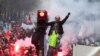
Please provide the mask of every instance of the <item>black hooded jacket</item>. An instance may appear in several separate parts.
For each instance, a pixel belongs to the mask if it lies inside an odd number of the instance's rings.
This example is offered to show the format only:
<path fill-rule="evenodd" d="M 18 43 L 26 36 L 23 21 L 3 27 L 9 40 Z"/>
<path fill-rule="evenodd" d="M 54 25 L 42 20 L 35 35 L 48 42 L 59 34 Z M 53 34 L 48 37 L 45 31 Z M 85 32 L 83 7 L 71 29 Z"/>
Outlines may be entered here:
<path fill-rule="evenodd" d="M 60 35 L 62 35 L 64 33 L 63 28 L 63 26 L 62 26 L 66 21 L 68 18 L 70 14 L 69 12 L 68 15 L 61 21 L 57 22 L 58 26 L 57 29 L 58 32 L 56 32 Z M 54 25 L 56 22 L 54 21 L 52 22 L 48 22 L 47 25 L 50 26 L 51 26 L 49 32 L 48 36 L 49 34 L 50 36 L 53 30 Z"/>

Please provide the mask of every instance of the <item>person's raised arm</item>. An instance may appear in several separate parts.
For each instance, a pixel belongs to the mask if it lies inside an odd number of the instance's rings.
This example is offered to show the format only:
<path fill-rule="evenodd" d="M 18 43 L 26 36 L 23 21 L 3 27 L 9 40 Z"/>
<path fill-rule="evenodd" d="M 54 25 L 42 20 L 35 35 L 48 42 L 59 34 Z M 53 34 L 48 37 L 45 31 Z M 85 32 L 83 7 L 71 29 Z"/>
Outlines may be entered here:
<path fill-rule="evenodd" d="M 65 18 L 61 21 L 61 24 L 64 24 L 69 17 L 69 15 L 72 13 L 69 12 Z"/>

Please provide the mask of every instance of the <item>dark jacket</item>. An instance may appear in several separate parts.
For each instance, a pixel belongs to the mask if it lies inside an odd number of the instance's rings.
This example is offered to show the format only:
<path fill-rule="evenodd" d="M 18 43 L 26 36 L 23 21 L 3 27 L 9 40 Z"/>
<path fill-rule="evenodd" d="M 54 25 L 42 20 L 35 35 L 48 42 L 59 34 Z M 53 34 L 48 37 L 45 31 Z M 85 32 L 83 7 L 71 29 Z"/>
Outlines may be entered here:
<path fill-rule="evenodd" d="M 63 26 L 62 26 L 66 21 L 68 18 L 70 14 L 68 12 L 68 15 L 61 21 L 57 22 L 58 26 L 58 30 L 57 28 L 58 32 L 57 33 L 61 35 L 64 33 L 63 28 Z M 47 25 L 50 26 L 51 26 L 49 32 L 48 36 L 49 35 L 51 35 L 51 33 L 52 33 L 55 22 L 55 21 L 51 22 L 48 22 Z"/>

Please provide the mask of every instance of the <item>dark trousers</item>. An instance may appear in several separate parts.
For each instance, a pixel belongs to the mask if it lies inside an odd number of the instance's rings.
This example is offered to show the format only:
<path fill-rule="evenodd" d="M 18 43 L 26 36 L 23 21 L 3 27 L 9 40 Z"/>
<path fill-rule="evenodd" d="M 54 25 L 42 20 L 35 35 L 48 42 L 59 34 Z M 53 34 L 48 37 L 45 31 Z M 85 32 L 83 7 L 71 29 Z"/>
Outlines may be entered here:
<path fill-rule="evenodd" d="M 49 46 L 48 53 L 47 51 L 47 56 L 53 56 L 54 52 L 53 50 L 56 48 L 52 47 Z"/>

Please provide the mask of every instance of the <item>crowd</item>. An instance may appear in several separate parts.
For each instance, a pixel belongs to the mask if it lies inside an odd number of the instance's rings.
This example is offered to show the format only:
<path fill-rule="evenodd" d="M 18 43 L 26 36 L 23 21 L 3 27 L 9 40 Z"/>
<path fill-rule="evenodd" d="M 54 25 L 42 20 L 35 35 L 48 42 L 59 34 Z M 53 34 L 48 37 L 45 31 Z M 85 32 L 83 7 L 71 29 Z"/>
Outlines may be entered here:
<path fill-rule="evenodd" d="M 70 15 L 70 11 L 63 20 L 60 20 L 60 16 L 56 16 L 55 19 L 55 21 L 49 22 L 43 23 L 45 22 L 41 23 L 42 22 L 38 23 L 37 22 L 37 27 L 38 28 L 34 29 L 34 25 L 33 25 L 29 16 L 26 16 L 25 21 L 23 21 L 23 22 L 19 20 L 20 21 L 15 21 L 3 22 L 2 20 L 2 23 L 0 27 L 0 55 L 3 56 L 33 56 L 37 54 L 39 56 L 40 51 L 39 52 L 35 50 L 38 50 L 38 47 L 41 49 L 39 50 L 43 50 L 44 46 L 43 48 L 44 44 L 43 43 L 44 38 L 42 37 L 44 37 L 46 33 L 45 32 L 47 27 L 50 26 L 51 26 L 48 34 L 48 45 L 49 47 L 47 52 L 47 56 L 55 56 L 53 55 L 59 51 L 61 46 L 60 42 L 60 38 L 61 39 L 64 32 L 63 29 L 63 24 L 66 22 Z M 25 46 L 17 46 L 15 45 L 16 41 L 21 39 L 25 40 L 26 36 L 27 37 L 31 38 L 32 36 L 32 44 L 36 45 L 34 46 L 31 46 L 31 45 L 27 47 Z M 45 52 L 41 51 L 42 55 L 40 56 L 45 56 L 43 55 L 44 53 Z M 41 45 L 39 46 L 37 45 Z M 41 26 L 43 27 L 40 27 Z M 34 39 L 35 38 L 37 39 Z M 36 46 L 36 49 L 35 47 Z"/>
<path fill-rule="evenodd" d="M 27 37 L 31 38 L 29 37 L 32 36 L 33 31 L 32 30 L 34 29 L 24 29 L 22 26 L 22 22 L 18 21 L 17 23 L 16 21 L 4 22 L 2 20 L 2 24 L 0 26 L 0 56 L 34 56 L 36 53 L 35 47 L 31 46 L 25 47 L 27 46 L 22 46 L 18 47 L 14 45 L 17 40 L 21 39 L 25 40 L 24 39 Z M 17 48 L 17 52 L 16 50 Z"/>

